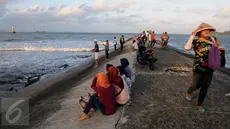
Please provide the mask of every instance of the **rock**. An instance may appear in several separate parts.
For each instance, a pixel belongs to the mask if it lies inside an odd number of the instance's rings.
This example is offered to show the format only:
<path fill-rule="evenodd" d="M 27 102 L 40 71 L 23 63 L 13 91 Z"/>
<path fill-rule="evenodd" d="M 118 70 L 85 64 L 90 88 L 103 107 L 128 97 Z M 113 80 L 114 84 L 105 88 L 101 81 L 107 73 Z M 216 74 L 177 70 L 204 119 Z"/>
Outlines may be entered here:
<path fill-rule="evenodd" d="M 34 83 L 35 83 L 40 80 L 40 74 L 39 76 L 29 77 L 28 76 L 27 83 L 25 84 L 25 88 L 26 87 Z"/>
<path fill-rule="evenodd" d="M 69 67 L 69 66 L 70 65 L 66 64 L 62 67 L 66 68 Z"/>
<path fill-rule="evenodd" d="M 125 117 L 122 117 L 119 122 L 121 124 L 123 124 L 127 122 L 129 120 Z"/>
<path fill-rule="evenodd" d="M 67 64 L 65 64 L 59 67 L 60 68 L 66 68 L 70 66 Z"/>
<path fill-rule="evenodd" d="M 11 89 L 10 87 L 8 91 L 13 91 L 18 92 L 18 89 L 17 89 L 13 87 L 11 87 Z"/>
<path fill-rule="evenodd" d="M 9 91 L 13 91 L 14 89 L 12 86 L 10 89 L 9 87 Z"/>
<path fill-rule="evenodd" d="M 228 94 L 225 94 L 225 96 L 230 97 L 230 93 L 226 93 Z"/>

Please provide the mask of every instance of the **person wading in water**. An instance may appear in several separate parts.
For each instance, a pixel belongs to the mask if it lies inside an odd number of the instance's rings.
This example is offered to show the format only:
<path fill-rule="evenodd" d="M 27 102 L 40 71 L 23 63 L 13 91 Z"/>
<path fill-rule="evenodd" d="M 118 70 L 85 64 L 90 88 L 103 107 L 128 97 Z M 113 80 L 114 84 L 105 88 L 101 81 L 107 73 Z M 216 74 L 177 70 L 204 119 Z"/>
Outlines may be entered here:
<path fill-rule="evenodd" d="M 192 84 L 188 89 L 186 95 L 186 99 L 189 101 L 193 100 L 192 99 L 192 94 L 194 90 L 200 89 L 198 101 L 197 108 L 200 112 L 205 112 L 205 108 L 202 105 L 204 100 L 207 93 L 208 87 L 210 86 L 212 79 L 214 70 L 211 68 L 210 68 L 208 63 L 209 61 L 209 53 L 210 49 L 212 46 L 213 45 L 209 43 L 214 43 L 216 47 L 220 46 L 219 41 L 218 43 L 216 42 L 215 41 L 214 37 L 209 37 L 210 35 L 211 34 L 216 31 L 216 29 L 206 23 L 202 23 L 192 34 L 186 44 L 184 48 L 188 51 L 192 49 L 193 48 L 195 52 L 195 56 L 193 74 L 193 80 Z M 194 39 L 197 35 L 198 39 Z"/>

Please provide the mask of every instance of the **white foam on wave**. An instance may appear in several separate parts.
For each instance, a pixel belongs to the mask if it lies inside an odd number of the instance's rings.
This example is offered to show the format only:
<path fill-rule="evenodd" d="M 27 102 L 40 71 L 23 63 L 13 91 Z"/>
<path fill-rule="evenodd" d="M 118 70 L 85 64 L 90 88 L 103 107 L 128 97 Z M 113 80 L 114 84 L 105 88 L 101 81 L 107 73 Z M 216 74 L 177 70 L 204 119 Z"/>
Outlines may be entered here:
<path fill-rule="evenodd" d="M 92 51 L 92 48 L 63 48 L 47 47 L 23 47 L 19 48 L 0 48 L 0 51 L 45 51 L 49 52 L 54 51 L 69 52 L 88 52 Z"/>
<path fill-rule="evenodd" d="M 105 42 L 101 42 L 97 44 L 101 45 L 105 45 L 107 43 Z M 111 42 L 108 44 L 112 45 L 115 44 Z"/>

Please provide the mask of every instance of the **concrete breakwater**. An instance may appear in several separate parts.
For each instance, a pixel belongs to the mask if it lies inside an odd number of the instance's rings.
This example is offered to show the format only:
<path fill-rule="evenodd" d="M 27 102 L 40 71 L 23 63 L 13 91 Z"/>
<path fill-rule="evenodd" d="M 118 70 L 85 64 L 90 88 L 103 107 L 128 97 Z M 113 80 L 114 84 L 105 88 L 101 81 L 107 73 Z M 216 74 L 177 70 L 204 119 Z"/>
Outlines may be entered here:
<path fill-rule="evenodd" d="M 208 128 L 212 126 L 216 128 L 229 126 L 229 110 L 228 112 L 229 102 L 228 98 L 223 95 L 229 91 L 229 75 L 216 70 L 214 79 L 210 88 L 210 94 L 207 100 L 211 100 L 209 105 L 210 111 L 203 115 L 196 111 L 192 106 L 195 105 L 196 101 L 190 104 L 185 101 L 184 94 L 187 88 L 190 84 L 192 74 L 191 69 L 193 60 L 170 48 L 162 50 L 158 44 L 154 48 L 154 56 L 159 59 L 156 63 L 154 71 L 150 71 L 147 66 L 141 65 L 136 62 L 136 52 L 132 50 L 131 42 L 128 42 L 129 46 L 125 47 L 125 52 L 118 51 L 112 55 L 112 52 L 109 60 L 101 59 L 102 63 L 97 69 L 88 69 L 81 73 L 78 77 L 71 80 L 66 80 L 58 84 L 57 88 L 53 89 L 47 97 L 38 102 L 31 111 L 32 115 L 30 117 L 31 120 L 29 126 L 17 127 L 20 129 L 31 129 L 58 128 L 63 129 L 67 128 L 80 129 L 99 129 L 104 128 L 108 129 L 119 128 L 138 128 L 194 128 L 198 127 L 203 128 Z M 93 77 L 100 71 L 104 70 L 107 62 L 115 65 L 119 65 L 119 59 L 124 57 L 128 58 L 135 75 L 135 82 L 132 87 L 132 95 L 131 102 L 122 108 L 118 108 L 117 112 L 113 115 L 109 116 L 104 116 L 99 112 L 92 113 L 90 119 L 82 122 L 78 122 L 78 117 L 82 111 L 78 105 L 78 99 L 81 95 L 86 97 L 88 92 L 92 92 L 90 85 Z M 6 128 L 9 129 L 16 129 L 16 127 Z M 174 69 L 179 67 L 184 69 Z M 195 98 L 197 98 L 197 93 Z"/>

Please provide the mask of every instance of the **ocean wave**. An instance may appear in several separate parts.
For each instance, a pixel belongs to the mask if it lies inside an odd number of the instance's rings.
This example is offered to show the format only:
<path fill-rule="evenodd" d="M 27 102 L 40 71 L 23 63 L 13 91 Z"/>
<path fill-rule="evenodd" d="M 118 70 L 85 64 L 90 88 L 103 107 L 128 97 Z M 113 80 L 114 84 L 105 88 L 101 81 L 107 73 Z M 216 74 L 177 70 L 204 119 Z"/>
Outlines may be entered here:
<path fill-rule="evenodd" d="M 45 51 L 50 52 L 54 51 L 69 52 L 88 52 L 92 51 L 92 48 L 63 48 L 47 47 L 23 47 L 19 48 L 0 48 L 0 51 Z"/>

